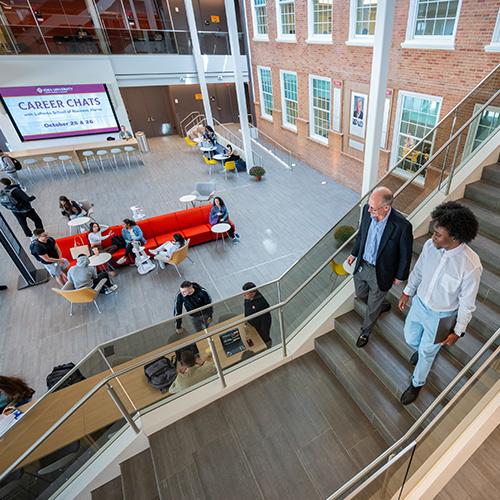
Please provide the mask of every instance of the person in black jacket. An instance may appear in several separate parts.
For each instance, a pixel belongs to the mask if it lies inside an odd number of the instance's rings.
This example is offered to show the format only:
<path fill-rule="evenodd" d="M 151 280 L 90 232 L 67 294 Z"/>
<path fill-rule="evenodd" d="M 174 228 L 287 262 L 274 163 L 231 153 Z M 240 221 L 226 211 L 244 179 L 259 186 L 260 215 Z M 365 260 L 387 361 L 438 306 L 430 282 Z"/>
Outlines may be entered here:
<path fill-rule="evenodd" d="M 270 307 L 269 303 L 267 301 L 259 291 L 255 289 L 256 285 L 252 282 L 248 282 L 243 285 L 242 290 L 247 292 L 244 295 L 244 311 L 245 317 L 255 314 Z M 248 324 L 254 327 L 269 349 L 272 345 L 272 340 L 270 336 L 271 321 L 272 323 L 271 313 L 268 312 L 258 317 L 248 320 Z"/>
<path fill-rule="evenodd" d="M 361 329 L 361 333 L 356 343 L 357 347 L 364 347 L 368 342 L 370 334 L 380 314 L 389 311 L 391 306 L 385 299 L 387 293 L 393 284 L 398 285 L 408 278 L 411 261 L 413 240 L 412 226 L 396 209 L 392 208 L 393 196 L 392 192 L 386 187 L 379 187 L 374 189 L 363 212 L 359 230 L 352 253 L 347 260 L 350 266 L 356 260 L 354 271 L 354 281 L 357 298 L 367 303 L 365 315 Z"/>
<path fill-rule="evenodd" d="M 207 305 L 211 303 L 211 298 L 207 291 L 197 283 L 188 281 L 183 281 L 180 286 L 180 290 L 176 296 L 174 310 L 174 315 L 179 316 L 182 312 L 183 305 L 187 312 Z M 208 327 L 212 320 L 213 312 L 213 307 L 208 308 L 190 315 L 196 332 Z M 176 331 L 179 335 L 184 332 L 182 325 L 182 318 L 176 319 Z"/>
<path fill-rule="evenodd" d="M 15 184 L 8 178 L 2 178 L 0 181 L 5 187 L 0 191 L 0 202 L 3 206 L 11 211 L 18 221 L 24 232 L 27 237 L 31 237 L 33 234 L 27 223 L 28 218 L 34 222 L 36 229 L 43 229 L 43 223 L 41 219 L 34 209 L 32 208 L 31 203 L 35 198 L 34 196 L 29 196 L 23 191 L 19 185 Z"/>

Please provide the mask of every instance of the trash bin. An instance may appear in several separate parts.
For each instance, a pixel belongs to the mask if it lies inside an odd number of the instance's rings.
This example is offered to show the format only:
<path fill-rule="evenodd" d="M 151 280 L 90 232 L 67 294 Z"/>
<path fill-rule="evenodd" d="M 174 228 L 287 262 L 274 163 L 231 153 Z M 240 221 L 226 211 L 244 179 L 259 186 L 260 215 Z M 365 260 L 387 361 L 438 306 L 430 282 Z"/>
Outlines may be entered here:
<path fill-rule="evenodd" d="M 139 131 L 135 133 L 135 136 L 138 142 L 139 150 L 140 148 L 141 153 L 148 153 L 150 150 L 148 142 L 145 134 L 143 131 Z"/>

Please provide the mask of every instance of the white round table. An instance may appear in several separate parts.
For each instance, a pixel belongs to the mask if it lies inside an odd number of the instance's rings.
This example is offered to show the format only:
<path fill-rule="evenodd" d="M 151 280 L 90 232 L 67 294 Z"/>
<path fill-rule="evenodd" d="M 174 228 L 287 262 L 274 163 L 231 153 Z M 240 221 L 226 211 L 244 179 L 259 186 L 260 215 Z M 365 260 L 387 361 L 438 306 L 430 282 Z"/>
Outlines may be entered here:
<path fill-rule="evenodd" d="M 225 163 L 225 162 L 229 157 L 228 155 L 222 154 L 217 154 L 213 156 L 213 159 L 220 161 L 221 161 L 223 168 Z"/>
<path fill-rule="evenodd" d="M 112 256 L 112 254 L 105 252 L 103 252 L 96 255 L 91 255 L 89 258 L 89 265 L 95 267 L 106 264 L 107 263 L 111 260 Z"/>
<path fill-rule="evenodd" d="M 203 141 L 203 137 L 196 137 L 193 139 L 193 143 L 194 142 L 198 144 L 202 142 Z"/>
<path fill-rule="evenodd" d="M 75 218 L 68 221 L 68 226 L 71 227 L 77 227 L 88 224 L 89 223 L 91 219 L 90 218 L 86 216 L 82 216 L 82 217 Z"/>
<path fill-rule="evenodd" d="M 216 147 L 214 146 L 207 147 L 201 146 L 200 149 L 203 152 L 210 152 L 216 150 Z"/>
<path fill-rule="evenodd" d="M 179 201 L 186 204 L 186 209 L 189 209 L 188 204 L 191 203 L 194 208 L 194 202 L 196 199 L 196 195 L 188 194 L 189 195 L 184 195 L 179 198 Z"/>
<path fill-rule="evenodd" d="M 219 235 L 222 240 L 223 247 L 225 247 L 225 241 L 224 237 L 225 233 L 230 230 L 231 226 L 227 223 L 219 223 L 217 224 L 216 224 L 211 227 L 211 231 L 216 234 L 216 244 L 219 239 Z"/>

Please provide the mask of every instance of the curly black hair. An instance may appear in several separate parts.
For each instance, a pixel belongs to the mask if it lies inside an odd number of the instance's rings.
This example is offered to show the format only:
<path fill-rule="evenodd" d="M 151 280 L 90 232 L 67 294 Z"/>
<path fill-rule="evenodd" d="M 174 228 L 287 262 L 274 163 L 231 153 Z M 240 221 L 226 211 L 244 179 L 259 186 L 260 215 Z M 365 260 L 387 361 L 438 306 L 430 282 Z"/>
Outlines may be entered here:
<path fill-rule="evenodd" d="M 431 213 L 432 222 L 436 225 L 446 229 L 451 237 L 463 243 L 468 243 L 476 237 L 479 225 L 475 216 L 469 208 L 454 201 L 450 201 L 438 205 Z"/>

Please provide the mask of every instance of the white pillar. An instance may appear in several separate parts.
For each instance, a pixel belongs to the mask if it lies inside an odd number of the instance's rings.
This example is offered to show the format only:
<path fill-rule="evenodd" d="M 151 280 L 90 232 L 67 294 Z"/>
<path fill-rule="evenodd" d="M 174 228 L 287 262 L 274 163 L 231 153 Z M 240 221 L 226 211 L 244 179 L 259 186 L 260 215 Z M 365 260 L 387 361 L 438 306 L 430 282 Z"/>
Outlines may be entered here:
<path fill-rule="evenodd" d="M 231 55 L 234 69 L 236 92 L 240 122 L 240 126 L 242 133 L 244 153 L 248 172 L 253 165 L 253 160 L 252 145 L 248 120 L 248 114 L 241 64 L 240 46 L 238 36 L 237 21 L 234 0 L 225 0 L 225 6 L 231 51 Z"/>
<path fill-rule="evenodd" d="M 110 51 L 108 47 L 110 46 L 108 42 L 104 27 L 101 21 L 97 8 L 92 0 L 85 0 L 86 6 L 91 18 L 101 50 L 103 54 L 108 54 Z"/>
<path fill-rule="evenodd" d="M 207 124 L 213 127 L 213 121 L 207 84 L 205 76 L 205 72 L 203 60 L 201 53 L 197 30 L 196 21 L 192 4 L 192 0 L 184 0 L 185 7 L 192 45 L 192 50 L 198 77 L 203 103 L 205 116 L 207 121 Z"/>
<path fill-rule="evenodd" d="M 387 82 L 388 71 L 390 60 L 390 54 L 395 0 L 379 0 L 377 4 L 377 10 L 370 84 L 370 89 L 368 101 L 368 112 L 366 132 L 362 194 L 366 194 L 375 184 L 378 178 L 379 156 Z"/>

